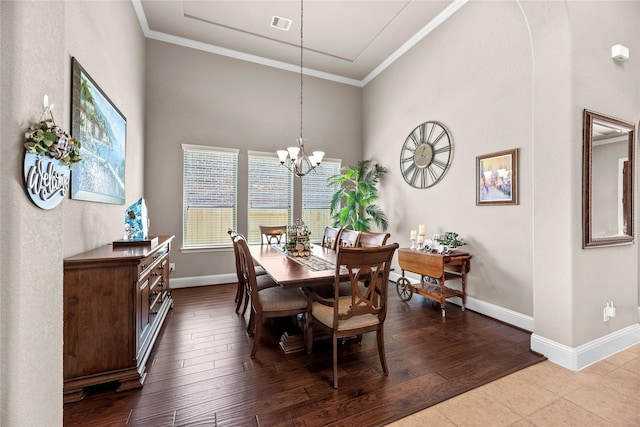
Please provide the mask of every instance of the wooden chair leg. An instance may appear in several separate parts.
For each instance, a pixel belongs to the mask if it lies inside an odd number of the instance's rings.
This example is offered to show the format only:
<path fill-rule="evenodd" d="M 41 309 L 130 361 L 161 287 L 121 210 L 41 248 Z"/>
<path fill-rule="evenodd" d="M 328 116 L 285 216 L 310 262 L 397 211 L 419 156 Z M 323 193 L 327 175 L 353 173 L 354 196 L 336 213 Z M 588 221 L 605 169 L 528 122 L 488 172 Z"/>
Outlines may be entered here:
<path fill-rule="evenodd" d="M 250 295 L 251 294 L 247 293 L 244 298 L 244 306 L 242 311 L 242 315 L 244 316 L 246 312 L 248 305 L 250 297 Z"/>
<path fill-rule="evenodd" d="M 237 302 L 236 307 L 236 313 L 239 313 L 240 309 L 240 307 L 243 301 L 243 297 L 245 297 L 245 292 L 242 286 L 239 285 L 238 288 L 237 293 L 237 297 L 235 301 Z"/>
<path fill-rule="evenodd" d="M 251 353 L 251 359 L 254 359 L 261 339 L 262 319 L 254 319 L 255 325 L 254 341 Z"/>
<path fill-rule="evenodd" d="M 253 308 L 250 312 L 250 316 L 249 321 L 247 327 L 247 331 L 248 335 L 253 337 L 254 335 L 255 322 L 255 318 Z"/>
<path fill-rule="evenodd" d="M 338 383 L 337 362 L 337 337 L 335 332 L 334 330 L 332 339 L 333 343 L 333 387 L 338 390 Z"/>
<path fill-rule="evenodd" d="M 307 319 L 306 322 L 305 335 L 306 349 L 308 354 L 312 354 L 313 340 L 312 320 L 310 319 L 311 315 L 312 314 L 308 313 L 306 315 Z"/>
<path fill-rule="evenodd" d="M 381 327 L 377 332 L 377 340 L 379 355 L 384 374 L 388 376 L 388 369 L 385 352 L 384 347 L 384 341 L 383 330 Z"/>
<path fill-rule="evenodd" d="M 242 287 L 238 281 L 238 284 L 236 294 L 234 300 L 234 302 L 237 302 L 238 300 L 242 295 Z"/>

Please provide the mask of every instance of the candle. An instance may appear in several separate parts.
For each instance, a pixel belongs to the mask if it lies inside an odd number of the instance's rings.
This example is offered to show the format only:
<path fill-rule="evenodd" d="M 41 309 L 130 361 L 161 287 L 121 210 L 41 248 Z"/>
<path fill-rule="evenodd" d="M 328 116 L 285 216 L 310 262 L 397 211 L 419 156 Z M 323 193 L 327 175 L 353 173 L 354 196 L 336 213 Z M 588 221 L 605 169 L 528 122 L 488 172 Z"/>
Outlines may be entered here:
<path fill-rule="evenodd" d="M 411 230 L 411 239 L 414 240 L 415 240 L 417 235 L 417 231 L 415 230 Z"/>
<path fill-rule="evenodd" d="M 420 223 L 419 228 L 418 234 L 420 235 L 424 235 L 425 233 L 425 225 Z"/>
<path fill-rule="evenodd" d="M 417 242 L 419 243 L 423 243 L 424 239 L 424 236 L 421 234 L 417 236 Z"/>

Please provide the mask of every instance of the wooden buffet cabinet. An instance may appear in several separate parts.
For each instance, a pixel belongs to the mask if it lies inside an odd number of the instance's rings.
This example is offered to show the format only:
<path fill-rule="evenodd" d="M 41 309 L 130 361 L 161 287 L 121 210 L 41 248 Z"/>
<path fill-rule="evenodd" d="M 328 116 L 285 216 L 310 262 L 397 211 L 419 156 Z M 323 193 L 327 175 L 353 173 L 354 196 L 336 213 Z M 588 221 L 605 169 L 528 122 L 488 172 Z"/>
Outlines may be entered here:
<path fill-rule="evenodd" d="M 64 403 L 82 400 L 86 394 L 85 387 L 115 381 L 119 382 L 118 392 L 143 387 L 146 375 L 146 363 L 172 303 L 169 281 L 169 258 L 173 236 L 158 236 L 156 244 L 118 246 L 108 245 L 64 259 L 64 352 L 63 357 Z"/>

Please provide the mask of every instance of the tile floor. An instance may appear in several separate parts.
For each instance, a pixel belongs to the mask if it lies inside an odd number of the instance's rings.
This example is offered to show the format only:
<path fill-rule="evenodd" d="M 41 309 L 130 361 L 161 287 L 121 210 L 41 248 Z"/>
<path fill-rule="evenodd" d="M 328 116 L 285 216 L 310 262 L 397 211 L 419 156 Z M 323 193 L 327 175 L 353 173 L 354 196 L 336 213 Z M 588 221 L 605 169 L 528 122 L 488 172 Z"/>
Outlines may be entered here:
<path fill-rule="evenodd" d="M 542 362 L 448 400 L 393 423 L 389 427 L 438 426 L 477 426 L 486 427 L 509 426 L 556 426 L 640 426 L 640 343 L 577 372 L 566 369 L 548 361 Z"/>

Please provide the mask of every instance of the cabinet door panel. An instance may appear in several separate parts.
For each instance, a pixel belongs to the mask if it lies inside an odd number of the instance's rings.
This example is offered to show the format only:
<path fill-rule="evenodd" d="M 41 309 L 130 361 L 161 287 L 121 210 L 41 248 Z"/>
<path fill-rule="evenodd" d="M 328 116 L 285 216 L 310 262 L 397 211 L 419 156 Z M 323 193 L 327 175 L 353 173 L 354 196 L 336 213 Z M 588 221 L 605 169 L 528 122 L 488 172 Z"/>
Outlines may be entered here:
<path fill-rule="evenodd" d="M 132 273 L 133 269 L 108 267 L 67 271 L 65 275 L 64 304 L 65 339 L 64 344 L 64 377 L 70 378 L 88 375 L 98 372 L 128 368 L 134 364 L 136 345 L 129 332 L 134 325 L 131 315 L 134 311 L 131 286 L 137 279 Z M 118 348 L 117 352 L 103 350 Z M 95 348 L 98 342 L 100 348 Z"/>

